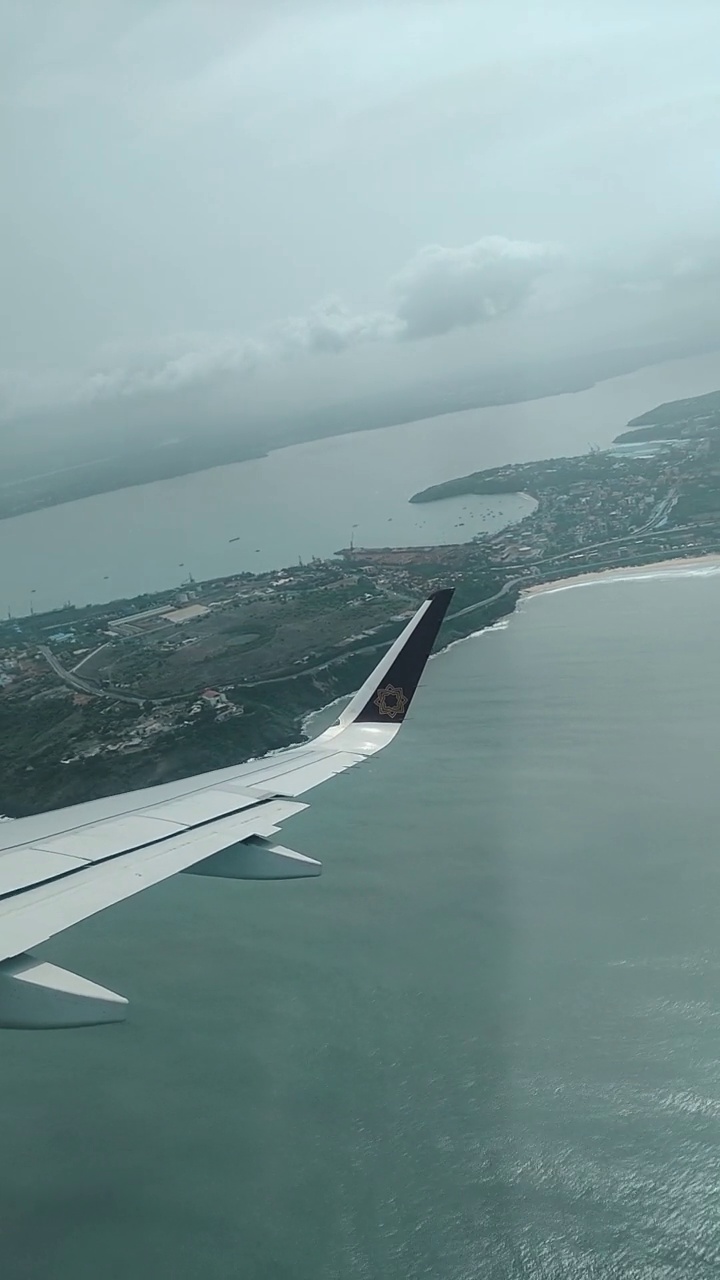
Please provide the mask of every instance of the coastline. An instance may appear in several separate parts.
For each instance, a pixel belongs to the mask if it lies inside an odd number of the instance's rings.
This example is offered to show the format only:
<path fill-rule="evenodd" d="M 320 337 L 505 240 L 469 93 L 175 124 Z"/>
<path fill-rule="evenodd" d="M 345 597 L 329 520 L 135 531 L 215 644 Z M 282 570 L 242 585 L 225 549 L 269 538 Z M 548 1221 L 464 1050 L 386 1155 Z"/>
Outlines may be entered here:
<path fill-rule="evenodd" d="M 694 573 L 720 572 L 720 554 L 709 554 L 703 556 L 681 557 L 635 566 L 630 565 L 580 574 L 574 577 L 561 578 L 523 588 L 520 593 L 520 600 L 564 590 L 601 583 L 626 580 L 635 581 L 648 577 L 666 576 L 668 577 Z"/>
<path fill-rule="evenodd" d="M 273 684 L 269 702 L 261 698 L 249 708 L 252 713 L 222 725 L 192 741 L 180 734 L 175 743 L 142 756 L 132 754 L 104 759 L 79 760 L 77 764 L 59 771 L 54 763 L 36 761 L 33 774 L 24 769 L 25 758 L 14 747 L 6 757 L 0 808 L 15 818 L 38 812 L 38 798 L 42 794 L 42 808 L 58 807 L 127 790 L 190 776 L 195 772 L 241 762 L 303 742 L 327 726 L 337 715 L 337 708 L 360 686 L 367 673 L 367 650 L 362 651 L 318 673 L 305 673 Z M 559 579 L 515 590 L 492 600 L 484 626 L 474 613 L 461 610 L 454 625 L 450 614 L 447 641 L 433 657 L 494 630 L 505 629 L 524 598 L 603 582 L 688 575 L 704 576 L 720 573 L 720 553 L 664 560 L 638 566 L 629 565 Z M 8 741 L 15 741 L 9 725 Z M 257 712 L 263 709 L 263 718 L 258 720 Z"/>
<path fill-rule="evenodd" d="M 430 657 L 430 662 L 448 652 L 456 646 L 478 638 L 491 631 L 506 629 L 521 603 L 530 598 L 576 588 L 618 581 L 638 581 L 645 578 L 669 577 L 720 572 L 720 554 L 669 559 L 638 566 L 625 566 L 581 574 L 571 578 L 562 578 L 534 585 L 521 589 L 517 602 L 507 615 L 451 640 Z M 353 696 L 354 690 L 335 697 L 330 701 L 306 713 L 302 720 L 302 739 L 306 740 L 322 729 L 315 724 L 334 708 L 346 703 Z"/>

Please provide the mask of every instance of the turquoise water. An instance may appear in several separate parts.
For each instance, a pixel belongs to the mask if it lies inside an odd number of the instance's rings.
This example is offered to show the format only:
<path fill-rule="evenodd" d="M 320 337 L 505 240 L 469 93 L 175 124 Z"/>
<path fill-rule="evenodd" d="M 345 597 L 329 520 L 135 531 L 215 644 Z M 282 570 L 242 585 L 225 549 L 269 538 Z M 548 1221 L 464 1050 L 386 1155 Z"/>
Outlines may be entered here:
<path fill-rule="evenodd" d="M 287 842 L 325 861 L 324 877 L 304 884 L 231 886 L 182 876 L 56 939 L 45 954 L 131 997 L 131 1019 L 124 1027 L 42 1035 L 1 1035 L 0 1218 L 4 1280 L 150 1279 L 397 1280 L 423 1276 L 456 1280 L 699 1280 L 716 1275 L 720 1257 L 717 1199 L 720 1170 L 720 684 L 717 679 L 720 575 L 594 585 L 533 598 L 504 627 L 456 646 L 432 662 L 416 708 L 397 743 L 382 756 L 315 793 L 311 809 L 283 828 Z"/>

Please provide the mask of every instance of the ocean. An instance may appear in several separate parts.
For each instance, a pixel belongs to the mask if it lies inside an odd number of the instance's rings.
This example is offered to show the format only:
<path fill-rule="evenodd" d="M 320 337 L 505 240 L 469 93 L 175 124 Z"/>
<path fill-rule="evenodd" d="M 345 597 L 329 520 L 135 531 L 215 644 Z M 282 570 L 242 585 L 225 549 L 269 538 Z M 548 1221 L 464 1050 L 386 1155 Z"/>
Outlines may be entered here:
<path fill-rule="evenodd" d="M 408 1280 L 710 1280 L 720 1265 L 717 1190 L 720 1179 L 720 684 L 717 679 L 720 573 L 697 569 L 692 573 L 604 582 L 525 599 L 506 625 L 460 643 L 432 660 L 411 717 L 391 749 L 310 796 L 311 809 L 284 826 L 286 842 L 324 861 L 324 876 L 306 883 L 234 885 L 181 876 L 61 936 L 43 950 L 48 957 L 128 995 L 131 1019 L 124 1026 L 43 1034 L 1 1033 L 0 1214 L 4 1280 L 159 1280 Z"/>

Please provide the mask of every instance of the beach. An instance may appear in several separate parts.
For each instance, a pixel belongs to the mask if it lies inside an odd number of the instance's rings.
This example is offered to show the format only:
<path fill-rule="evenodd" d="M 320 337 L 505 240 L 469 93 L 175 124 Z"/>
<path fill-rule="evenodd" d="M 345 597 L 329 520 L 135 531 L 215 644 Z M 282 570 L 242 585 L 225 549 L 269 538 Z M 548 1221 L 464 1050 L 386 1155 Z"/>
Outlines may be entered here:
<path fill-rule="evenodd" d="M 643 578 L 654 578 L 658 576 L 674 576 L 691 573 L 703 574 L 707 573 L 720 572 L 720 555 L 710 555 L 670 559 L 639 566 L 626 566 L 585 573 L 572 577 L 558 579 L 524 588 L 521 593 L 521 599 L 598 583 L 624 580 L 633 581 Z"/>

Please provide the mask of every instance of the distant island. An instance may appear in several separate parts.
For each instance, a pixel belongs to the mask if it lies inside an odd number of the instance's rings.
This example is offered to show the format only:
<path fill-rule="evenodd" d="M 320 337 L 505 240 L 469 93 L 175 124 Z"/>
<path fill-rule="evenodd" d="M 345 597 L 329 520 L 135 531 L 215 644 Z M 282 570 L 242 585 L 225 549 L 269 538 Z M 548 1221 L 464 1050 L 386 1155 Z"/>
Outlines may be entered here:
<path fill-rule="evenodd" d="M 0 622 L 0 812 L 14 816 L 227 765 L 300 739 L 305 715 L 354 689 L 429 589 L 454 583 L 457 593 L 443 632 L 444 644 L 487 626 L 513 610 L 522 590 L 541 583 L 611 568 L 720 552 L 720 392 L 660 406 L 633 421 L 608 450 L 484 470 L 442 482 L 413 496 L 413 503 L 426 503 L 466 494 L 529 493 L 538 501 L 535 510 L 516 525 L 453 546 L 346 548 L 330 559 L 261 574 L 244 573 L 107 604 L 59 610 Z"/>

